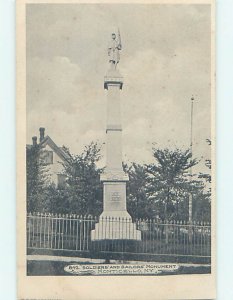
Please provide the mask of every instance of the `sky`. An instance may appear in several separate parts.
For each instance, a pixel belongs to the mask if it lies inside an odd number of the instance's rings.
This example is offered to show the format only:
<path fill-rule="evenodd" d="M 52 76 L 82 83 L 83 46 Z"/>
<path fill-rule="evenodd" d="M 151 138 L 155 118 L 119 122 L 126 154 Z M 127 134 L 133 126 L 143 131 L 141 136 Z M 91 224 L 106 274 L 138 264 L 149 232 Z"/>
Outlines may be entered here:
<path fill-rule="evenodd" d="M 210 5 L 134 4 L 27 4 L 27 47 L 26 51 L 27 63 L 27 143 L 31 143 L 32 136 L 39 135 L 38 127 L 45 127 L 47 133 L 58 146 L 66 145 L 72 153 L 80 153 L 86 144 L 96 139 L 103 145 L 102 150 L 105 155 L 106 103 L 106 92 L 103 87 L 104 76 L 108 68 L 107 46 L 110 40 L 112 31 L 119 27 L 121 32 L 122 48 L 119 69 L 124 78 L 124 83 L 121 95 L 121 102 L 123 137 L 123 160 L 144 163 L 153 162 L 151 147 L 162 148 L 188 148 L 190 144 L 190 126 L 191 96 L 195 97 L 193 117 L 193 155 L 202 160 L 199 167 L 204 169 L 204 158 L 210 158 L 210 148 L 205 140 L 210 137 L 211 121 L 211 70 Z"/>

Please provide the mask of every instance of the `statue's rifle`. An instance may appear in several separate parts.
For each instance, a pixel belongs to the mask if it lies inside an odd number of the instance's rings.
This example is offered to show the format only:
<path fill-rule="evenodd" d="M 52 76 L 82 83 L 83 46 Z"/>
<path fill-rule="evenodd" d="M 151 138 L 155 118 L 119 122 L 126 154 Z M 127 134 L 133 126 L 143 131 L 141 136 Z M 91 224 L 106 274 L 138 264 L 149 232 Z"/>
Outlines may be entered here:
<path fill-rule="evenodd" d="M 120 31 L 118 27 L 118 40 L 120 48 L 122 48 L 121 40 Z"/>

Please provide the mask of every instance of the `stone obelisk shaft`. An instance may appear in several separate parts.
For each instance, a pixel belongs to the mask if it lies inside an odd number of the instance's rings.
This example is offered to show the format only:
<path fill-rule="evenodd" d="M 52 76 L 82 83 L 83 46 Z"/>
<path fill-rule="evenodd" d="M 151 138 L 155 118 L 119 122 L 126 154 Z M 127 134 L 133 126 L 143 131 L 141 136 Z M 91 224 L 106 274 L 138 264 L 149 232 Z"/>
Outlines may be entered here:
<path fill-rule="evenodd" d="M 126 183 L 129 179 L 127 174 L 123 171 L 122 162 L 122 136 L 121 113 L 120 95 L 123 84 L 123 78 L 117 70 L 110 70 L 105 77 L 104 86 L 107 91 L 107 107 L 106 146 L 106 168 L 100 179 L 103 183 L 104 190 L 103 201 L 103 211 L 100 217 L 99 223 L 95 225 L 95 230 L 92 230 L 91 237 L 92 241 L 111 239 L 118 239 L 141 240 L 141 232 L 136 229 L 136 224 L 133 223 L 130 215 L 127 211 L 126 202 Z"/>
<path fill-rule="evenodd" d="M 123 170 L 122 165 L 122 137 L 121 114 L 121 110 L 120 95 L 123 84 L 123 78 L 117 70 L 111 70 L 105 77 L 105 82 L 104 86 L 107 91 L 107 120 L 106 135 L 107 139 L 106 148 L 106 168 L 105 172 L 101 177 L 101 181 L 103 181 L 104 187 L 104 210 L 103 215 L 131 218 L 126 209 L 126 181 L 128 181 L 128 177 Z"/>
<path fill-rule="evenodd" d="M 107 170 L 122 171 L 122 128 L 121 124 L 120 97 L 120 85 L 116 83 L 114 84 L 108 84 L 107 110 L 107 126 L 106 130 L 107 138 L 107 152 L 106 150 L 107 158 Z"/>

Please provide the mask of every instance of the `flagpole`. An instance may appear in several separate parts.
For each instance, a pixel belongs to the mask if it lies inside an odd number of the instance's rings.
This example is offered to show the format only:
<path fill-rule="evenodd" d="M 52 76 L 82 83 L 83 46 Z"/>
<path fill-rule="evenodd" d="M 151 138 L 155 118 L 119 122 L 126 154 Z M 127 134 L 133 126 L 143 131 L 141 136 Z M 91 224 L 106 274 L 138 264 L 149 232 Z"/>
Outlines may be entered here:
<path fill-rule="evenodd" d="M 191 155 L 191 159 L 192 161 L 193 153 L 193 110 L 194 98 L 192 95 L 191 100 L 191 114 L 190 135 L 190 147 Z M 192 212 L 193 200 L 192 189 L 189 196 L 189 223 L 192 223 Z M 190 168 L 190 179 L 192 182 L 192 175 L 193 177 L 192 169 L 192 165 Z"/>

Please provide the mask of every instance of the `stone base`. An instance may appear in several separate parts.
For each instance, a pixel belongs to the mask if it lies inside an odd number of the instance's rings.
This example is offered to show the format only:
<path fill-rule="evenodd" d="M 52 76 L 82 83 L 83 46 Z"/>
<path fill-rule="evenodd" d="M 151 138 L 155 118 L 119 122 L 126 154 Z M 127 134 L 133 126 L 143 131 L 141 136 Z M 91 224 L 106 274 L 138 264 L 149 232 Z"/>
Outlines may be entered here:
<path fill-rule="evenodd" d="M 127 211 L 106 211 L 101 214 L 99 219 L 99 223 L 95 224 L 95 229 L 91 231 L 91 241 L 106 240 L 136 240 L 141 241 L 141 231 L 136 229 L 136 224 L 132 222 L 132 218 Z"/>

